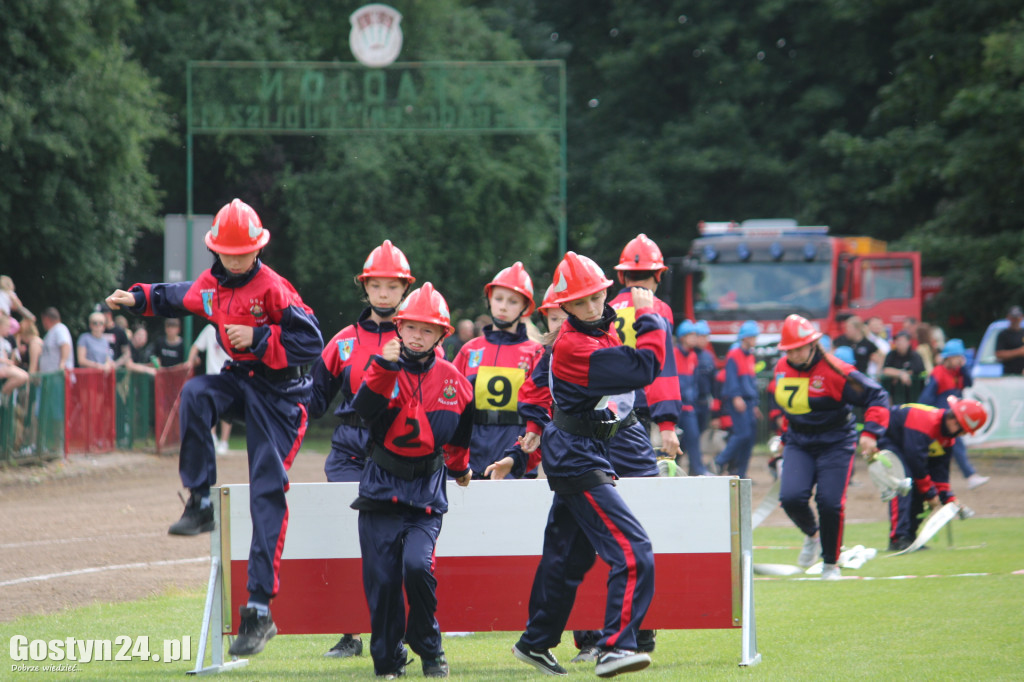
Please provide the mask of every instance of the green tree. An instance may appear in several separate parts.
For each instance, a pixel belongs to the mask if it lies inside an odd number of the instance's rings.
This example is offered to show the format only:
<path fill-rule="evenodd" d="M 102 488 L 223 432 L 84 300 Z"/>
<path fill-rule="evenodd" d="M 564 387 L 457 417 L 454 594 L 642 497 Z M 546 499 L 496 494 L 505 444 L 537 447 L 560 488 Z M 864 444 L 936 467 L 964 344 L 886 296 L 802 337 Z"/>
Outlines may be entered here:
<path fill-rule="evenodd" d="M 356 316 L 362 306 L 359 289 L 351 283 L 369 251 L 388 237 L 408 255 L 418 284 L 431 280 L 445 296 L 454 314 L 467 315 L 484 312 L 482 287 L 499 270 L 521 259 L 533 276 L 540 298 L 549 280 L 557 227 L 555 200 L 558 156 L 556 140 L 550 135 L 468 135 L 365 134 L 325 138 L 319 146 L 324 154 L 313 164 L 306 159 L 280 182 L 281 214 L 294 249 L 293 264 L 295 280 L 318 314 L 326 333 L 332 333 Z M 416 5 L 404 15 L 409 24 L 426 28 L 403 47 L 403 61 L 522 59 L 524 53 L 507 35 L 490 29 L 481 12 L 452 1 Z M 513 77 L 511 90 L 493 81 L 482 95 L 489 101 L 516 100 L 525 111 L 535 105 L 537 95 Z"/>
<path fill-rule="evenodd" d="M 898 64 L 892 82 L 883 87 L 870 124 L 861 135 L 831 134 L 825 146 L 859 174 L 867 209 L 887 235 L 905 235 L 900 244 L 922 250 L 925 271 L 944 276 L 943 290 L 936 299 L 934 310 L 943 323 L 952 322 L 977 330 L 1004 313 L 1008 303 L 1024 295 L 1024 241 L 1021 237 L 1019 199 L 1024 189 L 1021 140 L 1024 136 L 1024 25 L 1018 4 L 997 0 L 964 4 L 946 1 L 909 9 L 897 24 L 893 50 Z"/>
<path fill-rule="evenodd" d="M 13 277 L 26 304 L 37 310 L 56 304 L 70 323 L 81 324 L 87 307 L 109 293 L 139 231 L 153 228 L 158 194 L 146 164 L 149 147 L 166 132 L 166 119 L 153 80 L 133 61 L 123 42 L 123 36 L 137 16 L 134 4 L 127 0 L 108 2 L 80 2 L 56 0 L 41 3 L 19 0 L 5 2 L 0 54 L 0 212 L 0 241 L 3 245 L 2 270 Z"/>

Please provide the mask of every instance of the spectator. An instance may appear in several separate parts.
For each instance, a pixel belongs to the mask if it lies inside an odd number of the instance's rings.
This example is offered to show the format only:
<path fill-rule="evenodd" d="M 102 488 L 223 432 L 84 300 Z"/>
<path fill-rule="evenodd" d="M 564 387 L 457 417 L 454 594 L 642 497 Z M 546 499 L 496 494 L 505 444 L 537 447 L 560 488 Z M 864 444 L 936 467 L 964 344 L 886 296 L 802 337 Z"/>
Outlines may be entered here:
<path fill-rule="evenodd" d="M 14 359 L 13 346 L 8 338 L 11 333 L 11 326 L 12 318 L 0 310 L 0 381 L 2 385 L 0 389 L 0 394 L 4 399 L 13 393 L 15 389 L 26 384 L 29 379 L 29 375 L 26 371 L 19 367 Z"/>
<path fill-rule="evenodd" d="M 456 333 L 445 340 L 442 345 L 446 357 L 449 361 L 453 361 L 464 344 L 476 336 L 476 329 L 473 321 L 465 318 L 458 321 L 456 325 Z"/>
<path fill-rule="evenodd" d="M 122 314 L 118 314 L 113 317 L 114 323 L 117 326 L 121 328 L 131 335 L 130 328 L 128 320 L 126 316 Z M 147 339 L 148 337 L 148 331 L 147 333 Z"/>
<path fill-rule="evenodd" d="M 912 348 L 916 349 L 918 345 L 918 329 L 920 325 L 920 321 L 913 317 L 907 317 L 904 321 L 901 331 L 905 331 L 910 335 L 911 345 Z"/>
<path fill-rule="evenodd" d="M 76 344 L 77 352 L 77 365 L 82 368 L 111 369 L 115 366 L 112 348 L 104 332 L 106 322 L 102 313 L 94 312 L 88 317 L 89 332 L 80 335 Z"/>
<path fill-rule="evenodd" d="M 890 392 L 893 404 L 902 404 L 910 402 L 920 393 L 926 373 L 923 361 L 918 353 L 911 348 L 911 337 L 908 331 L 901 331 L 895 336 L 892 350 L 886 356 L 882 371 L 883 386 Z"/>
<path fill-rule="evenodd" d="M 996 352 L 996 358 L 1003 364 L 1003 375 L 1021 375 L 1024 371 L 1024 329 L 1022 329 L 1021 323 L 1024 312 L 1020 306 L 1015 305 L 1010 308 L 1007 315 L 1009 326 L 997 335 L 995 344 Z"/>
<path fill-rule="evenodd" d="M 130 356 L 128 367 L 129 371 L 148 374 L 152 376 L 156 375 L 156 370 L 155 363 L 152 362 L 153 356 L 153 351 L 148 339 L 148 331 L 144 325 L 139 325 L 132 335 L 131 343 Z"/>
<path fill-rule="evenodd" d="M 917 332 L 915 349 L 921 358 L 925 368 L 925 373 L 930 373 L 934 367 L 935 363 L 935 357 L 933 356 L 931 343 L 932 333 L 932 327 L 926 323 L 922 323 L 917 327 Z"/>
<path fill-rule="evenodd" d="M 9 316 L 13 313 L 17 313 L 24 319 L 36 320 L 36 316 L 23 305 L 20 299 L 15 292 L 15 286 L 13 281 L 8 275 L 0 275 L 0 312 L 3 312 Z"/>
<path fill-rule="evenodd" d="M 127 331 L 114 322 L 112 310 L 102 301 L 95 306 L 95 310 L 103 315 L 104 323 L 104 335 L 110 345 L 115 367 L 127 366 L 131 356 L 131 345 Z"/>
<path fill-rule="evenodd" d="M 39 373 L 48 373 L 65 369 L 70 370 L 74 368 L 74 360 L 72 354 L 72 335 L 66 326 L 62 323 L 59 311 L 54 307 L 49 307 L 42 312 L 41 319 L 42 325 L 46 334 L 43 340 L 43 347 L 39 362 Z"/>
<path fill-rule="evenodd" d="M 181 336 L 181 320 L 177 318 L 166 318 L 164 322 L 165 335 L 155 343 L 153 351 L 161 367 L 168 367 L 183 364 L 185 360 L 184 340 Z"/>
<path fill-rule="evenodd" d="M 869 375 L 876 379 L 880 377 L 885 358 L 891 350 L 891 346 L 888 340 L 888 335 L 884 323 L 880 317 L 874 316 L 866 320 L 866 338 L 870 341 L 878 348 L 881 357 L 879 361 L 872 360 L 868 367 Z"/>
<path fill-rule="evenodd" d="M 20 324 L 20 328 L 16 336 L 21 366 L 31 374 L 38 373 L 40 358 L 43 347 L 43 341 L 34 320 L 26 317 Z"/>
<path fill-rule="evenodd" d="M 838 347 L 845 345 L 851 347 L 854 351 L 856 361 L 855 365 L 858 371 L 867 376 L 869 365 L 874 361 L 880 368 L 884 361 L 884 354 L 880 352 L 877 346 L 868 339 L 866 326 L 859 316 L 853 315 L 846 318 L 844 325 L 844 334 L 834 339 L 834 345 Z"/>
<path fill-rule="evenodd" d="M 198 366 L 200 359 L 198 354 L 202 351 L 205 355 L 205 375 L 215 375 L 221 372 L 225 364 L 230 361 L 230 357 L 221 346 L 217 337 L 217 325 L 211 324 L 205 327 L 194 342 L 189 352 L 188 363 L 193 367 Z M 218 439 L 214 436 L 216 454 L 227 454 L 229 447 L 229 439 L 233 423 L 229 420 L 223 419 L 219 421 L 220 429 L 220 438 Z"/>

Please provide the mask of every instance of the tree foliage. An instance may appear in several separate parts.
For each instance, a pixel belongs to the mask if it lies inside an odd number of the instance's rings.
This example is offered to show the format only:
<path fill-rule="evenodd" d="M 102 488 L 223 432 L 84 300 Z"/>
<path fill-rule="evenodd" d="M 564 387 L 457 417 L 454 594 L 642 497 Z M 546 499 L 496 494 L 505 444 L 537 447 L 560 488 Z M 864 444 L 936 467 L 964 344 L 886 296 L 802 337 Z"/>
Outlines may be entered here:
<path fill-rule="evenodd" d="M 165 131 L 166 115 L 152 80 L 126 50 L 121 37 L 137 17 L 131 1 L 81 2 L 54 0 L 43 3 L 21 1 L 5 2 L 0 55 L 0 212 L 0 241 L 3 245 L 2 269 L 18 283 L 20 296 L 31 309 L 56 304 L 73 325 L 116 282 L 138 232 L 154 228 L 158 194 L 147 164 L 148 149 Z"/>

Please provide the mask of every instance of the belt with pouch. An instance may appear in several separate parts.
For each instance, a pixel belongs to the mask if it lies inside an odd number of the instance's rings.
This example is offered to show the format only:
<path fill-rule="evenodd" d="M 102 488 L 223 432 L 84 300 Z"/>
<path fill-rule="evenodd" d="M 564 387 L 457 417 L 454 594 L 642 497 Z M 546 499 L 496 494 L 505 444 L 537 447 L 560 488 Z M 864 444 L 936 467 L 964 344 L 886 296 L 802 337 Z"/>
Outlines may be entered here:
<path fill-rule="evenodd" d="M 237 363 L 227 364 L 227 369 L 234 372 L 245 374 L 252 376 L 258 376 L 272 383 L 279 383 L 300 378 L 304 375 L 302 368 L 297 366 L 278 369 L 271 368 L 261 363 L 245 364 Z"/>
<path fill-rule="evenodd" d="M 474 414 L 474 424 L 483 425 L 525 425 L 524 421 L 517 411 L 489 410 L 477 410 Z"/>
<path fill-rule="evenodd" d="M 563 411 L 554 405 L 552 422 L 561 429 L 573 435 L 604 441 L 608 441 L 622 429 L 637 423 L 638 419 L 635 412 L 631 411 L 624 419 L 602 420 L 592 420 L 579 417 Z"/>
<path fill-rule="evenodd" d="M 795 423 L 791 418 L 789 422 L 789 429 L 801 435 L 816 435 L 836 430 L 849 428 L 855 426 L 855 418 L 852 412 L 848 410 L 844 410 L 837 415 L 820 424 L 811 424 L 803 425 Z"/>
<path fill-rule="evenodd" d="M 405 457 L 393 453 L 377 443 L 373 442 L 368 446 L 368 456 L 381 468 L 402 480 L 411 481 L 431 475 L 442 467 L 444 459 L 441 452 L 439 451 L 420 457 Z"/>

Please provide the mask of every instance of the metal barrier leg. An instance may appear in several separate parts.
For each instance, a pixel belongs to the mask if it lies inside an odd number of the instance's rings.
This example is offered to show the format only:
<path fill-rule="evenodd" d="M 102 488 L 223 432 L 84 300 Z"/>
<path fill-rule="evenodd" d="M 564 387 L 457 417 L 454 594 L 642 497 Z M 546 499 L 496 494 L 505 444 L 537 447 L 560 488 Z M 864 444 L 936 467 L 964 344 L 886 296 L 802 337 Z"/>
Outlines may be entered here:
<path fill-rule="evenodd" d="M 740 666 L 745 667 L 756 665 L 761 662 L 761 654 L 757 651 L 756 634 L 756 628 L 753 599 L 753 583 L 752 554 L 749 550 L 742 553 L 741 567 L 742 575 L 742 614 L 743 618 L 742 631 L 742 649 Z"/>
<path fill-rule="evenodd" d="M 219 495 L 214 497 L 214 515 L 215 529 L 211 534 L 211 568 L 196 661 L 196 667 L 186 674 L 191 675 L 202 675 L 216 673 L 235 668 L 246 666 L 249 659 L 238 659 L 225 662 L 223 616 L 222 582 L 223 558 L 221 554 L 221 530 L 224 526 L 221 517 Z M 204 667 L 206 653 L 207 639 L 210 633 L 212 623 L 213 627 L 211 646 L 211 666 Z"/>

